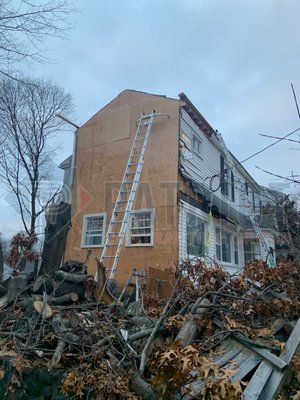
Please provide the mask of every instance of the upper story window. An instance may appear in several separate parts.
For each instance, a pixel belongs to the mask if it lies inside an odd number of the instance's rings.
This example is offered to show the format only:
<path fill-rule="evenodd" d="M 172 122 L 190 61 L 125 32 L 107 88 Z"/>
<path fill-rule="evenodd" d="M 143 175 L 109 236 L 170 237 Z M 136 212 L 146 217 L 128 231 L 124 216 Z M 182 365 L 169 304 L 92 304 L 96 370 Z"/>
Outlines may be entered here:
<path fill-rule="evenodd" d="M 99 247 L 103 246 L 104 242 L 105 218 L 106 216 L 104 212 L 100 214 L 90 214 L 84 215 L 83 221 L 82 238 L 81 247 Z"/>
<path fill-rule="evenodd" d="M 234 202 L 235 200 L 235 181 L 234 174 L 228 163 L 225 160 L 223 155 L 220 155 L 220 183 L 221 193 L 229 198 Z"/>
<path fill-rule="evenodd" d="M 145 210 L 136 210 L 131 212 L 130 216 L 128 233 L 127 238 L 127 246 L 152 246 L 154 241 L 154 209 L 147 209 Z"/>
<path fill-rule="evenodd" d="M 193 150 L 197 155 L 201 156 L 202 154 L 202 143 L 200 139 L 194 134 L 193 137 L 192 142 L 192 146 Z"/>

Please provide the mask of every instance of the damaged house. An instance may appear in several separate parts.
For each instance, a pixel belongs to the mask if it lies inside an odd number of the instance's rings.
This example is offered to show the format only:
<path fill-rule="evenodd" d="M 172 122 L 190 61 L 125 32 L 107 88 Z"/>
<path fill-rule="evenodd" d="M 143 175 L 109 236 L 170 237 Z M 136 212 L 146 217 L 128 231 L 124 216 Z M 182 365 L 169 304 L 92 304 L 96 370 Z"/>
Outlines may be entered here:
<path fill-rule="evenodd" d="M 65 172 L 65 188 L 70 188 L 70 200 L 66 189 L 64 196 L 72 204 L 72 219 L 65 250 L 65 259 L 84 259 L 89 249 L 93 252 L 88 261 L 89 273 L 96 273 L 95 257 L 99 258 L 103 249 L 106 234 L 122 179 L 132 147 L 141 113 L 150 114 L 154 109 L 158 116 L 154 118 L 144 158 L 144 163 L 127 226 L 126 234 L 119 258 L 115 279 L 121 283 L 125 282 L 133 268 L 143 272 L 149 287 L 157 287 L 167 279 L 166 269 L 185 259 L 200 257 L 209 265 L 218 263 L 231 273 L 239 271 L 248 260 L 267 258 L 271 264 L 275 260 L 268 250 L 275 247 L 276 224 L 269 215 L 267 220 L 261 213 L 262 204 L 266 202 L 267 194 L 228 150 L 221 136 L 205 119 L 185 94 L 181 93 L 178 99 L 131 90 L 124 90 L 76 131 L 75 138 L 74 154 L 61 164 Z"/>

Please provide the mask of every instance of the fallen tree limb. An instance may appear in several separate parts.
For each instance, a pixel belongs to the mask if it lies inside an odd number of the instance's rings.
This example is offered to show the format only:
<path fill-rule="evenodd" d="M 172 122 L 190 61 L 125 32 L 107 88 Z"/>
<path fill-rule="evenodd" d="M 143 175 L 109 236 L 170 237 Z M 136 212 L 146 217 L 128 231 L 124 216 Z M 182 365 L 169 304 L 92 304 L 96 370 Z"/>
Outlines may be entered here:
<path fill-rule="evenodd" d="M 79 297 L 77 293 L 76 292 L 72 292 L 61 296 L 55 297 L 49 297 L 48 302 L 48 303 L 53 304 L 71 304 L 77 301 L 78 301 Z"/>
<path fill-rule="evenodd" d="M 131 342 L 139 340 L 144 338 L 152 334 L 153 329 L 151 328 L 152 329 L 147 329 L 140 332 L 135 333 L 131 335 L 128 337 L 128 341 Z M 165 328 L 164 327 L 160 327 L 157 329 L 157 333 L 159 333 L 165 330 Z"/>
<path fill-rule="evenodd" d="M 86 280 L 89 275 L 75 274 L 70 273 L 60 270 L 59 270 L 55 272 L 55 277 L 60 280 L 69 282 L 73 283 L 77 283 L 82 282 L 82 283 Z"/>
<path fill-rule="evenodd" d="M 141 354 L 141 359 L 140 364 L 139 371 L 141 375 L 144 373 L 146 362 L 147 355 L 150 347 L 158 330 L 163 323 L 168 313 L 169 307 L 173 299 L 175 292 L 175 290 L 178 280 L 177 280 L 172 293 L 161 315 L 157 321 L 151 333 Z M 180 295 L 175 299 L 174 304 L 176 304 L 177 300 L 182 296 Z"/>
<path fill-rule="evenodd" d="M 49 364 L 50 368 L 53 368 L 57 366 L 61 358 L 61 355 L 64 349 L 66 344 L 64 340 L 60 339 L 59 338 L 57 345 L 57 346 L 54 353 L 52 358 Z"/>
<path fill-rule="evenodd" d="M 139 396 L 140 396 L 142 400 L 155 400 L 157 399 L 157 395 L 152 386 L 142 379 L 138 373 L 139 372 L 135 372 L 131 377 L 130 384 L 131 389 Z"/>

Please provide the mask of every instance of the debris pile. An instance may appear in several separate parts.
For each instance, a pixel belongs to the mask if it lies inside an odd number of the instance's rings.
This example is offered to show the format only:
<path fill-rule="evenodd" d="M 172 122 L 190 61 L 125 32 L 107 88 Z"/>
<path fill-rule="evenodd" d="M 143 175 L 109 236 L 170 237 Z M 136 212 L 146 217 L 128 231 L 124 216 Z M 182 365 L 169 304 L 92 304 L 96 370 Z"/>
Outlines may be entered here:
<path fill-rule="evenodd" d="M 3 362 L 1 369 L 0 398 L 15 399 L 136 399 L 271 399 L 282 393 L 283 385 L 293 378 L 289 396 L 280 398 L 300 399 L 299 373 L 292 375 L 291 371 L 299 369 L 300 357 L 297 353 L 300 339 L 300 265 L 293 262 L 285 262 L 270 270 L 263 261 L 254 261 L 247 264 L 243 272 L 230 277 L 220 266 L 208 267 L 198 260 L 192 260 L 170 272 L 170 278 L 174 283 L 172 295 L 167 299 L 158 299 L 155 295 L 141 290 L 140 284 L 138 296 L 128 292 L 119 302 L 106 287 L 104 270 L 99 266 L 98 283 L 86 273 L 84 264 L 69 262 L 51 276 L 41 276 L 31 284 L 18 277 L 11 278 L 8 283 L 7 292 L 0 300 L 1 311 L 0 322 L 1 358 Z"/>

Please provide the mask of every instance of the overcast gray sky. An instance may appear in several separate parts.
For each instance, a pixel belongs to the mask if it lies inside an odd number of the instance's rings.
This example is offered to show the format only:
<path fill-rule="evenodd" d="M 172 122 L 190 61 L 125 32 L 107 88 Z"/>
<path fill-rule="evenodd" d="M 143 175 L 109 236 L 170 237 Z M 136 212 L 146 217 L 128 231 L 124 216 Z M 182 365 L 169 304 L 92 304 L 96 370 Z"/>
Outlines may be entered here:
<path fill-rule="evenodd" d="M 74 120 L 79 125 L 83 123 L 121 91 L 128 88 L 175 97 L 183 90 L 213 127 L 221 132 L 229 148 L 240 161 L 273 141 L 262 137 L 258 133 L 282 136 L 300 127 L 290 85 L 293 81 L 300 103 L 300 2 L 296 0 L 255 0 L 249 1 L 231 0 L 79 0 L 77 6 L 82 10 L 72 17 L 76 23 L 67 40 L 53 39 L 49 44 L 49 55 L 55 62 L 43 65 L 30 66 L 31 73 L 36 77 L 51 78 L 73 94 L 77 110 Z M 274 179 L 255 168 L 257 166 L 282 175 L 299 174 L 299 151 L 289 149 L 296 146 L 288 142 L 282 142 L 244 164 L 255 179 L 261 184 L 267 184 Z M 64 152 L 58 162 L 71 153 L 72 146 L 72 135 L 66 132 Z M 290 137 L 298 140 L 297 133 Z M 3 219 L 4 225 L 10 222 Z M 5 206 L 2 199 L 1 207 Z"/>

